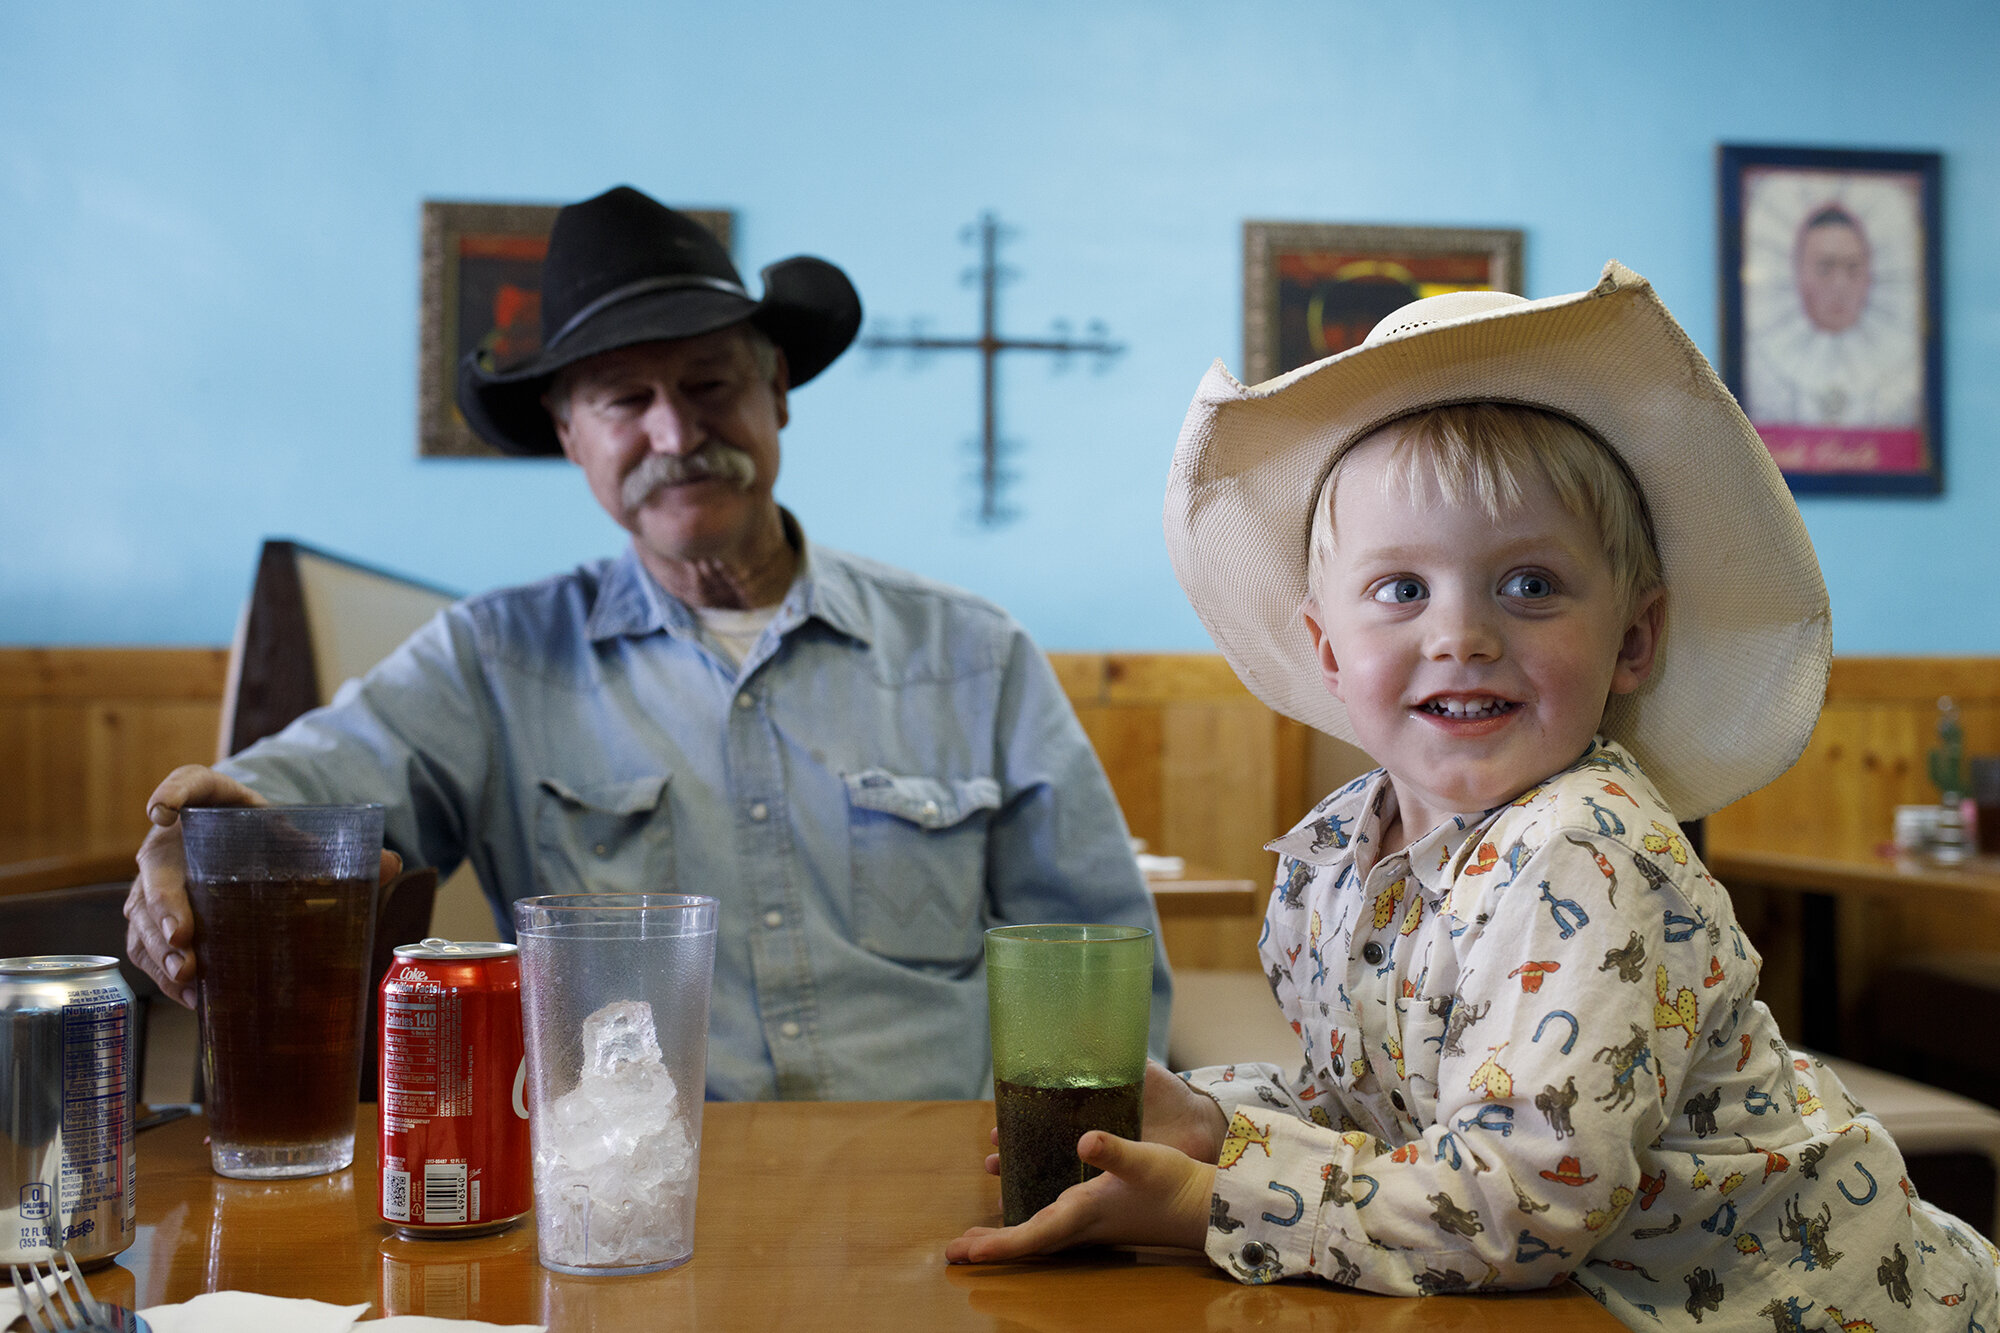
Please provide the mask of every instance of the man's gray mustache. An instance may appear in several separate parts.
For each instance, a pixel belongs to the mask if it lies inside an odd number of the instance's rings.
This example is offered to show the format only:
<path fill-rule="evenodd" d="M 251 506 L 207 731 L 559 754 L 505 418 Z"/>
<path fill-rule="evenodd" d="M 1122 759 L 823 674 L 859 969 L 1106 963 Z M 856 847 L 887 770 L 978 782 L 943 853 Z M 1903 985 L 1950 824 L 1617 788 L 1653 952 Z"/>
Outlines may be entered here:
<path fill-rule="evenodd" d="M 627 511 L 639 509 L 654 491 L 661 487 L 711 477 L 731 483 L 739 490 L 747 490 L 756 480 L 756 464 L 747 452 L 719 441 L 709 441 L 688 455 L 650 453 L 628 473 L 621 484 L 621 499 Z"/>

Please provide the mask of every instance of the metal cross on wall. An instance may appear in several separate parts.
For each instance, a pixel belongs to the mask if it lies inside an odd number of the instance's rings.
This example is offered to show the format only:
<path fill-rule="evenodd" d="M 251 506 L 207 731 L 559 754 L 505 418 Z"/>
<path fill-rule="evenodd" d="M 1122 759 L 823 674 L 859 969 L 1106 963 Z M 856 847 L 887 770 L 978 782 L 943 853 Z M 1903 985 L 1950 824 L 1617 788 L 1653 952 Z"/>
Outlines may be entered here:
<path fill-rule="evenodd" d="M 973 350 L 981 356 L 980 506 L 977 514 L 981 524 L 996 525 L 1012 515 L 1001 505 L 999 493 L 1006 479 L 999 464 L 1005 446 L 998 432 L 996 383 L 999 354 L 1012 351 L 1050 352 L 1066 359 L 1070 354 L 1085 353 L 1100 357 L 1099 369 L 1124 346 L 1108 340 L 1103 322 L 1092 320 L 1081 339 L 1069 338 L 1065 321 L 1056 321 L 1051 338 L 1005 338 L 997 330 L 997 290 L 1001 281 L 1016 274 L 998 263 L 997 251 L 1005 231 L 994 213 L 987 210 L 961 237 L 980 246 L 980 266 L 966 273 L 967 280 L 977 280 L 981 289 L 981 321 L 978 336 L 942 337 L 926 335 L 914 321 L 912 334 L 900 336 L 876 333 L 862 337 L 859 345 L 873 351 L 904 349 L 920 355 L 934 351 Z"/>

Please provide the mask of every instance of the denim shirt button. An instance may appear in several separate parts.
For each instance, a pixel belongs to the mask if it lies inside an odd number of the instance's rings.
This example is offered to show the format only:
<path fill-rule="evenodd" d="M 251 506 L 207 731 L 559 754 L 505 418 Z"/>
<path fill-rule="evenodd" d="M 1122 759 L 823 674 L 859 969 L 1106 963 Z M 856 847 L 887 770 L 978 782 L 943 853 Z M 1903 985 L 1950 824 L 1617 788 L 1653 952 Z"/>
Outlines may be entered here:
<path fill-rule="evenodd" d="M 749 814 L 753 821 L 762 822 L 768 817 L 768 808 L 763 802 L 753 803 L 749 810 Z"/>
<path fill-rule="evenodd" d="M 735 699 L 735 706 L 740 710 L 748 710 L 753 706 L 754 700 L 748 692 L 738 693 Z"/>
<path fill-rule="evenodd" d="M 773 929 L 779 928 L 783 923 L 784 918 L 782 912 L 775 910 L 770 910 L 764 914 L 763 921 L 766 926 Z"/>
<path fill-rule="evenodd" d="M 600 857 L 605 857 L 608 853 L 608 848 L 606 844 L 599 843 L 594 846 L 594 853 Z"/>
<path fill-rule="evenodd" d="M 781 1025 L 780 1031 L 782 1035 L 788 1038 L 797 1038 L 802 1030 L 799 1024 L 794 1021 L 787 1021 Z"/>

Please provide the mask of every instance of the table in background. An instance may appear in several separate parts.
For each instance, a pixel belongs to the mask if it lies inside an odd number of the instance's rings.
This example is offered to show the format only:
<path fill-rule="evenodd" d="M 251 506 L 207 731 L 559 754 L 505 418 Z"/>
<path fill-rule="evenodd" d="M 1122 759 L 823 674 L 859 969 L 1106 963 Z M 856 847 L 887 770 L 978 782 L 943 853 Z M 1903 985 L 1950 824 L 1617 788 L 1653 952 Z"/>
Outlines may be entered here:
<path fill-rule="evenodd" d="M 987 1102 L 881 1103 L 716 1103 L 705 1108 L 695 1256 L 680 1269 L 638 1277 L 584 1278 L 554 1274 L 537 1264 L 531 1220 L 499 1236 L 460 1241 L 404 1241 L 376 1215 L 376 1108 L 359 1107 L 357 1164 L 331 1176 L 265 1183 L 222 1179 L 208 1170 L 203 1119 L 183 1120 L 139 1137 L 138 1240 L 117 1263 L 91 1278 L 99 1296 L 142 1308 L 218 1289 L 244 1289 L 342 1304 L 373 1302 L 380 1312 L 548 1324 L 555 1333 L 642 1329 L 1075 1330 L 1212 1327 L 1522 1330 L 1551 1333 L 1619 1327 L 1605 1311 L 1574 1285 L 1540 1293 L 1417 1300 L 1369 1296 L 1306 1281 L 1246 1288 L 1190 1253 L 1106 1251 L 1015 1265 L 955 1268 L 942 1262 L 943 1244 L 969 1224 L 998 1222 L 998 1183 L 978 1169 L 993 1111 Z"/>
<path fill-rule="evenodd" d="M 1147 872 L 1146 879 L 1160 918 L 1162 933 L 1170 964 L 1176 969 L 1262 971 L 1255 949 L 1270 888 L 1247 878 L 1231 877 L 1196 866 L 1186 866 L 1177 874 Z"/>
<path fill-rule="evenodd" d="M 1804 995 L 1839 996 L 1838 902 L 1844 898 L 1905 897 L 1917 894 L 1945 895 L 1972 911 L 2000 912 L 2000 857 L 1974 857 L 1959 865 L 1941 865 L 1918 856 L 1837 858 L 1742 850 L 1712 849 L 1703 857 L 1708 868 L 1725 886 L 1759 886 L 1801 894 L 1800 981 Z M 1803 1004 L 1800 1037 L 1806 1046 L 1825 1053 L 1841 1054 L 1841 1021 L 1839 1004 Z"/>
<path fill-rule="evenodd" d="M 128 881 L 136 876 L 137 839 L 77 847 L 73 841 L 50 834 L 15 831 L 0 833 L 0 896 L 38 892 L 123 879 Z"/>

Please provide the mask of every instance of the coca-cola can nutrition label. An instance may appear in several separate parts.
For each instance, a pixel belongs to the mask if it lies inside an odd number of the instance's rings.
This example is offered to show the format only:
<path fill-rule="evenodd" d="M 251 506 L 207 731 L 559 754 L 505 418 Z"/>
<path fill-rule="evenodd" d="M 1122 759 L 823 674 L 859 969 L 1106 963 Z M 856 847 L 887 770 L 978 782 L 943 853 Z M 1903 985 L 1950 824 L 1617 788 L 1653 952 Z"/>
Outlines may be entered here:
<path fill-rule="evenodd" d="M 0 958 L 0 1119 L 8 1151 L 0 1156 L 0 1200 L 5 1200 L 4 1229 L 0 1229 L 0 1263 L 47 1258 L 52 1248 L 66 1248 L 85 1267 L 106 1262 L 132 1245 L 136 1234 L 136 1162 L 133 1149 L 138 1056 L 133 994 L 112 957 L 97 954 Z"/>
<path fill-rule="evenodd" d="M 470 1237 L 501 1231 L 532 1209 L 532 1194 L 518 954 L 514 944 L 434 940 L 398 947 L 380 992 L 380 1200 L 382 1217 L 403 1236 L 413 1238 Z"/>

